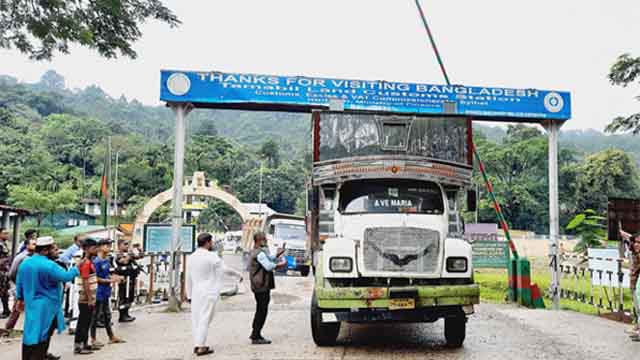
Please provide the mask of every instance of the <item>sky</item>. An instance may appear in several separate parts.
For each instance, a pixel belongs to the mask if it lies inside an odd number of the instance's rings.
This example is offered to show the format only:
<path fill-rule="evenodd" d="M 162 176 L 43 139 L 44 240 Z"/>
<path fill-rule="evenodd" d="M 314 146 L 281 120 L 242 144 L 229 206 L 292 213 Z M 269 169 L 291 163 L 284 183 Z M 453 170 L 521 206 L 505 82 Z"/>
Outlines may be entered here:
<path fill-rule="evenodd" d="M 0 50 L 0 74 L 12 75 L 25 82 L 36 82 L 47 69 L 54 69 L 65 77 L 69 88 L 82 88 L 96 83 L 114 98 L 123 95 L 150 105 L 159 105 L 160 69 L 202 70 L 283 75 L 295 75 L 440 84 L 444 81 L 428 41 L 413 0 L 273 0 L 269 1 L 233 0 L 184 1 L 166 0 L 165 4 L 174 11 L 184 24 L 172 30 L 167 24 L 151 21 L 142 26 L 143 38 L 134 45 L 139 58 L 103 59 L 93 50 L 73 46 L 70 55 L 59 54 L 50 62 L 36 62 L 15 50 Z M 565 129 L 603 129 L 613 117 L 640 111 L 640 103 L 633 98 L 640 95 L 640 86 L 614 87 L 607 81 L 608 70 L 621 53 L 640 56 L 640 0 L 561 0 L 516 1 L 498 0 L 421 0 L 422 4 L 437 42 L 452 83 L 466 85 L 564 90 L 572 93 L 573 118 L 566 123 Z"/>

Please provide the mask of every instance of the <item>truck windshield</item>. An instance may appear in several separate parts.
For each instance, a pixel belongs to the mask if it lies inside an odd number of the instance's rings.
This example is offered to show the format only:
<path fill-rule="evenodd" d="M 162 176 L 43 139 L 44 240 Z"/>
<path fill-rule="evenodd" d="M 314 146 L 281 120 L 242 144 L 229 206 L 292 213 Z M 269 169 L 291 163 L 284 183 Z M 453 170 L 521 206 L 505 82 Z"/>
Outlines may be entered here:
<path fill-rule="evenodd" d="M 443 197 L 440 188 L 433 182 L 406 180 L 369 180 L 365 181 L 353 181 L 345 183 L 340 190 L 340 211 L 344 214 L 367 213 L 411 213 L 441 215 L 444 211 Z"/>
<path fill-rule="evenodd" d="M 275 235 L 276 239 L 285 241 L 298 240 L 304 241 L 306 237 L 306 234 L 304 225 L 283 224 L 276 225 Z"/>

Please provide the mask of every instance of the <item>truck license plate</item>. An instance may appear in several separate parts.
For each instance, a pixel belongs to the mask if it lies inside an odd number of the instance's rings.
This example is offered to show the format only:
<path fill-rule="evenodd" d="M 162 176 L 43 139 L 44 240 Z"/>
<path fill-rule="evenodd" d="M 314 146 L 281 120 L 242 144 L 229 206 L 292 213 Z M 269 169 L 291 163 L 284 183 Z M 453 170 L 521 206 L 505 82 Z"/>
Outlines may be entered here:
<path fill-rule="evenodd" d="M 390 299 L 389 304 L 389 310 L 398 310 L 411 309 L 415 309 L 415 299 Z"/>

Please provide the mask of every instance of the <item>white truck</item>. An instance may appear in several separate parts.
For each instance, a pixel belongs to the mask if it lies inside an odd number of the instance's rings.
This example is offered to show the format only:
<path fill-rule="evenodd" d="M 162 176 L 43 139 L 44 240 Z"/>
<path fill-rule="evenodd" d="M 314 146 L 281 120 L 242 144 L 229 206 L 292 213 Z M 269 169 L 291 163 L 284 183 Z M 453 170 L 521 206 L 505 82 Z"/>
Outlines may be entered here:
<path fill-rule="evenodd" d="M 284 255 L 287 259 L 287 267 L 284 271 L 290 270 L 297 271 L 304 277 L 309 276 L 311 260 L 309 254 L 307 243 L 307 235 L 305 225 L 304 217 L 279 213 L 270 215 L 265 221 L 264 228 L 268 245 L 272 254 L 276 254 L 277 250 L 281 248 L 286 242 L 286 246 Z"/>
<path fill-rule="evenodd" d="M 451 117 L 419 117 L 319 111 L 313 113 L 313 168 L 309 191 L 307 218 L 315 278 L 311 309 L 311 328 L 314 341 L 318 346 L 330 346 L 335 344 L 342 323 L 411 322 L 433 322 L 444 317 L 446 342 L 451 346 L 461 346 L 465 338 L 467 317 L 474 312 L 474 304 L 479 303 L 479 288 L 473 279 L 471 244 L 463 240 L 459 204 L 466 196 L 470 212 L 475 205 L 475 193 L 466 191 L 471 184 L 472 162 L 470 151 L 471 129 L 470 120 Z"/>

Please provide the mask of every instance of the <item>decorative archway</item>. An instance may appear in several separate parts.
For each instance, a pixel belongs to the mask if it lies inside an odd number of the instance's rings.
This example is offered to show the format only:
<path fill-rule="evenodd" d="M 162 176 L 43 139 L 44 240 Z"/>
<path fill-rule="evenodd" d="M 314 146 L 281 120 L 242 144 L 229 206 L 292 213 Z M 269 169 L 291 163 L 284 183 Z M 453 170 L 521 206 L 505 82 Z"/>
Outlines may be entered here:
<path fill-rule="evenodd" d="M 204 196 L 214 198 L 225 203 L 236 211 L 242 219 L 243 223 L 251 223 L 255 217 L 251 215 L 247 207 L 236 197 L 218 186 L 213 182 L 207 183 L 204 172 L 195 172 L 191 180 L 187 180 L 183 187 L 183 196 Z M 148 201 L 138 214 L 134 224 L 133 239 L 133 243 L 138 243 L 142 245 L 144 225 L 147 223 L 153 212 L 165 203 L 172 200 L 173 192 L 173 188 L 158 194 Z"/>

